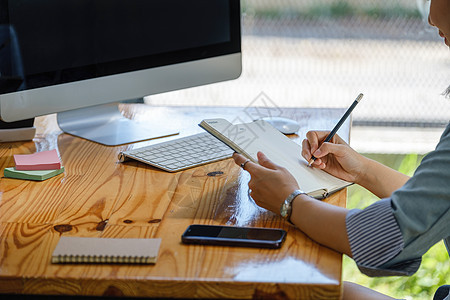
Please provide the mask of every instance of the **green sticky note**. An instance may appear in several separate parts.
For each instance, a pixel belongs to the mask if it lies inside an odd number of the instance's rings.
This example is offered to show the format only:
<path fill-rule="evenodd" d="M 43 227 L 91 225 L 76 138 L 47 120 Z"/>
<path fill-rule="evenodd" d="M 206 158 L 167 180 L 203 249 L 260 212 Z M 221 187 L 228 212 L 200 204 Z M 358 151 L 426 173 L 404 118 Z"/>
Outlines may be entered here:
<path fill-rule="evenodd" d="M 5 168 L 4 171 L 4 177 L 11 178 L 29 180 L 42 181 L 50 178 L 60 174 L 64 172 L 64 167 L 59 168 L 61 169 L 51 170 L 33 170 L 27 171 L 17 170 L 13 167 L 9 167 L 11 168 Z"/>

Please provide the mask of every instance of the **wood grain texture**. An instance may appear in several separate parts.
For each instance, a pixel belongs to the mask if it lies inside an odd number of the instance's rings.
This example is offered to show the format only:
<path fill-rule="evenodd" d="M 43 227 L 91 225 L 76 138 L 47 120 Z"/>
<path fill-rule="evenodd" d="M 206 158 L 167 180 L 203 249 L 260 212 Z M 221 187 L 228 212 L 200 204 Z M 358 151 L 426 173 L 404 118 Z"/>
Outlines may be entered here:
<path fill-rule="evenodd" d="M 56 124 L 54 115 L 37 118 L 37 136 L 32 142 L 0 143 L 0 168 L 14 166 L 13 155 L 53 149 L 57 149 L 66 172 L 43 182 L 35 182 L 4 178 L 0 178 L 0 293 L 130 296 L 185 298 L 286 299 L 339 299 L 341 295 L 341 254 L 316 243 L 277 216 L 256 206 L 248 194 L 249 175 L 229 159 L 176 173 L 168 173 L 134 161 L 119 163 L 117 157 L 120 151 L 140 147 L 161 141 L 156 140 L 115 147 L 107 147 L 62 133 Z M 163 238 L 156 265 L 54 265 L 50 263 L 51 254 L 61 235 L 68 236 L 130 238 Z M 288 233 L 284 246 L 277 250 L 188 245 L 181 244 L 181 234 L 192 223 L 284 228 Z M 223 117 L 232 120 L 250 121 L 254 116 L 250 108 L 184 107 L 154 107 L 142 105 L 128 105 L 123 107 L 129 116 L 147 121 L 153 115 L 155 122 L 163 122 L 169 116 L 175 121 L 170 125 L 181 129 L 181 136 L 201 132 L 197 125 L 204 118 Z M 300 120 L 302 127 L 300 133 L 291 137 L 300 143 L 307 130 L 332 128 L 345 109 L 283 109 L 283 115 Z M 345 206 L 347 194 L 344 190 L 324 200 L 335 205 Z M 348 135 L 343 137 L 348 140 L 349 123 L 340 130 Z"/>

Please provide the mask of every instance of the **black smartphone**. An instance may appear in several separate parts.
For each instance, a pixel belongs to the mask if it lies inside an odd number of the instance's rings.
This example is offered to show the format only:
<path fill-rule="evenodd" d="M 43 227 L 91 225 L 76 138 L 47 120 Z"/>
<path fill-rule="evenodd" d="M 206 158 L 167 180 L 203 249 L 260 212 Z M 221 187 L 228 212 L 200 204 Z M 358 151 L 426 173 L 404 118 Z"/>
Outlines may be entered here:
<path fill-rule="evenodd" d="M 189 226 L 183 234 L 182 237 L 182 242 L 188 244 L 199 244 L 210 245 L 231 246 L 254 247 L 263 248 L 280 248 L 286 236 L 286 231 L 281 229 L 244 227 L 209 225 L 203 225 L 195 224 Z"/>

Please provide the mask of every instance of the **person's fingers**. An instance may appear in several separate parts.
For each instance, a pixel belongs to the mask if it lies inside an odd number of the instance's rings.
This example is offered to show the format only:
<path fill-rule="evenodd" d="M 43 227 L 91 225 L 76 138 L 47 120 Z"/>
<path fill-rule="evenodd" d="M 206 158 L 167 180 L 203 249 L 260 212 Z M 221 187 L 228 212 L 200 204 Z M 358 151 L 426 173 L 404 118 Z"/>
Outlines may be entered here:
<path fill-rule="evenodd" d="M 306 135 L 307 140 L 309 143 L 309 148 L 311 153 L 314 153 L 319 147 L 319 136 L 317 131 L 308 131 Z M 310 158 L 306 159 L 309 160 L 309 159 Z"/>
<path fill-rule="evenodd" d="M 326 164 L 321 161 L 316 163 L 315 161 L 314 167 L 321 169 L 325 169 L 326 168 Z"/>
<path fill-rule="evenodd" d="M 266 168 L 255 163 L 248 159 L 244 156 L 240 154 L 236 153 L 234 153 L 233 156 L 235 163 L 251 174 L 256 171 L 261 170 Z"/>
<path fill-rule="evenodd" d="M 320 158 L 316 158 L 311 165 L 312 166 L 317 168 L 321 168 L 322 165 L 324 168 L 324 164 L 325 165 L 323 160 Z"/>
<path fill-rule="evenodd" d="M 312 157 L 310 145 L 308 140 L 306 139 L 305 138 L 302 142 L 302 149 L 301 154 L 305 159 L 305 160 L 309 161 L 311 158 Z"/>
<path fill-rule="evenodd" d="M 239 165 L 242 163 L 244 163 L 247 159 L 242 155 L 235 152 L 232 157 L 236 164 Z"/>
<path fill-rule="evenodd" d="M 311 161 L 312 155 L 309 142 L 306 138 L 302 142 L 302 155 L 307 162 Z M 311 166 L 319 168 L 323 163 L 323 161 L 319 158 L 316 157 L 316 158 L 311 165 Z"/>
<path fill-rule="evenodd" d="M 260 152 L 258 152 L 257 155 L 259 164 L 262 166 L 273 170 L 278 169 L 281 167 L 271 161 L 264 153 Z"/>
<path fill-rule="evenodd" d="M 324 143 L 312 154 L 317 158 L 321 158 L 329 154 L 332 154 L 337 156 L 341 156 L 345 153 L 342 152 L 346 150 L 345 149 L 341 144 L 328 143 Z"/>
<path fill-rule="evenodd" d="M 242 155 L 237 153 L 235 153 L 233 154 L 233 158 L 235 162 L 235 163 L 245 170 L 247 170 L 247 169 L 250 164 L 254 164 L 253 162 Z"/>
<path fill-rule="evenodd" d="M 309 142 L 312 154 L 317 149 L 330 133 L 329 131 L 311 131 L 307 132 L 306 137 Z M 348 144 L 337 134 L 333 136 L 333 137 L 330 141 L 330 143 L 341 144 Z"/>
<path fill-rule="evenodd" d="M 336 144 L 340 144 L 347 145 L 347 143 L 337 134 L 335 134 L 331 140 L 330 142 Z"/>

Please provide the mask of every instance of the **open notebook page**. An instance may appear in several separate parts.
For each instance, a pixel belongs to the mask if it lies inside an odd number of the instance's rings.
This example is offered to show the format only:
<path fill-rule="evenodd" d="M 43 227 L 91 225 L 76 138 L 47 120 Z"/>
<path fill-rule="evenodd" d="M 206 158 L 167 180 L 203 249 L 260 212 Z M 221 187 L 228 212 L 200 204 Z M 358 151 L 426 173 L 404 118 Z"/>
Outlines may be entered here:
<path fill-rule="evenodd" d="M 291 174 L 295 177 L 301 189 L 310 195 L 317 198 L 322 198 L 328 194 L 352 184 L 330 175 L 324 171 L 308 167 L 306 162 L 301 155 L 301 146 L 294 142 L 274 128 L 268 123 L 262 120 L 241 124 L 234 125 L 223 119 L 210 119 L 203 122 L 204 127 L 207 131 L 207 126 L 215 130 L 215 136 L 219 132 L 229 143 L 237 145 L 237 149 L 233 148 L 257 163 L 257 152 L 261 150 L 271 161 L 288 169 Z"/>

